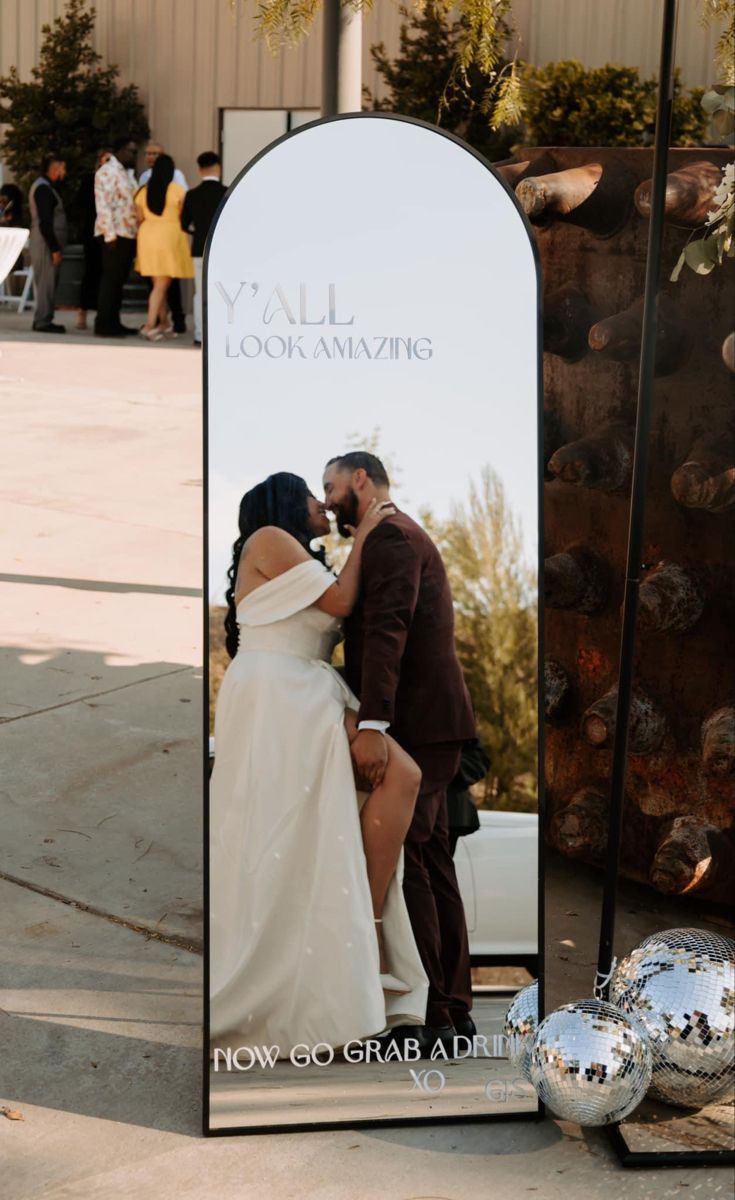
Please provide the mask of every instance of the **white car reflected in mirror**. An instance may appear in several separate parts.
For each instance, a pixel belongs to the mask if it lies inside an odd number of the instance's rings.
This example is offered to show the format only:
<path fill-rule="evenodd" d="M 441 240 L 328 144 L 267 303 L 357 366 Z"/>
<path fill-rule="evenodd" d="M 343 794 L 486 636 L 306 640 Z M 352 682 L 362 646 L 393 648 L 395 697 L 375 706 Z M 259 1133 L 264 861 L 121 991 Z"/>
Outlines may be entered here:
<path fill-rule="evenodd" d="M 459 838 L 454 858 L 467 921 L 473 965 L 534 965 L 519 960 L 536 958 L 538 951 L 538 922 L 536 881 L 538 877 L 538 816 L 534 813 L 479 810 L 480 828 L 472 834 Z"/>

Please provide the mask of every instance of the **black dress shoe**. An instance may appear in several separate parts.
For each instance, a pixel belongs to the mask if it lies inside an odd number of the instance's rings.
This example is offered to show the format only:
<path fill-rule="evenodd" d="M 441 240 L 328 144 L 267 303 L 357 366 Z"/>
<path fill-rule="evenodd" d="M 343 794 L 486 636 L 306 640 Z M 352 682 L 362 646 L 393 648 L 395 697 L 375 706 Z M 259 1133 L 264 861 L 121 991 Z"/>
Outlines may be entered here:
<path fill-rule="evenodd" d="M 187 332 L 186 324 L 185 320 L 183 321 L 174 321 L 173 326 L 173 331 L 178 334 L 182 334 Z"/>
<path fill-rule="evenodd" d="M 426 1027 L 417 1025 L 397 1025 L 380 1034 L 374 1039 L 387 1048 L 393 1041 L 401 1053 L 410 1050 L 412 1059 L 415 1055 L 417 1043 L 420 1056 L 423 1056 L 423 1052 L 426 1047 Z M 413 1044 L 408 1045 L 409 1041 Z"/>
<path fill-rule="evenodd" d="M 446 1053 L 447 1060 L 455 1057 L 455 1048 L 454 1044 L 455 1030 L 451 1024 L 446 1026 L 436 1027 L 423 1026 L 424 1040 L 421 1057 L 425 1059 L 431 1059 L 433 1055 L 439 1058 L 445 1057 L 436 1049 L 439 1042 Z"/>
<path fill-rule="evenodd" d="M 469 1038 L 474 1038 L 477 1034 L 477 1029 L 471 1015 L 467 1014 L 453 1018 L 454 1029 L 457 1035 Z"/>
<path fill-rule="evenodd" d="M 42 326 L 34 326 L 32 331 L 43 333 L 63 334 L 66 333 L 66 327 L 61 324 L 52 322 Z"/>

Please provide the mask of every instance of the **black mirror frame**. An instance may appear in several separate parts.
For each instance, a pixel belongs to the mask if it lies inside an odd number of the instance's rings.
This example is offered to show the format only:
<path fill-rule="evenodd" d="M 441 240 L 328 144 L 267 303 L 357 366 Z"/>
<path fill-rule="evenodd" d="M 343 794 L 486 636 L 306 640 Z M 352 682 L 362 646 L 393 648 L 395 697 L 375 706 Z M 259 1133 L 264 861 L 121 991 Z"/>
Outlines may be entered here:
<path fill-rule="evenodd" d="M 218 221 L 231 193 L 259 160 L 290 138 L 302 136 L 315 127 L 338 121 L 367 119 L 403 122 L 426 129 L 455 143 L 485 167 L 505 190 L 525 228 L 532 252 L 536 273 L 537 419 L 536 457 L 537 465 L 537 527 L 538 631 L 537 656 L 538 686 L 538 730 L 537 773 L 538 803 L 537 972 L 540 1021 L 544 1014 L 544 832 L 545 802 L 544 779 L 544 663 L 543 438 L 543 291 L 540 258 L 531 226 L 512 189 L 485 158 L 456 135 L 421 120 L 396 114 L 366 112 L 344 114 L 311 122 L 288 132 L 265 148 L 242 169 L 229 187 L 218 208 L 208 235 L 203 258 L 203 474 L 204 495 L 203 516 L 203 642 L 204 649 L 202 749 L 203 771 L 203 967 L 202 1132 L 206 1137 L 356 1128 L 364 1129 L 406 1126 L 527 1120 L 538 1121 L 544 1117 L 544 1107 L 539 1103 L 535 1111 L 523 1112 L 378 1119 L 299 1123 L 282 1126 L 276 1124 L 212 1129 L 209 1124 L 209 990 L 210 986 L 209 953 L 209 712 L 210 673 L 209 668 L 209 589 L 208 582 L 209 548 L 208 327 L 208 300 L 207 283 L 209 252 Z"/>

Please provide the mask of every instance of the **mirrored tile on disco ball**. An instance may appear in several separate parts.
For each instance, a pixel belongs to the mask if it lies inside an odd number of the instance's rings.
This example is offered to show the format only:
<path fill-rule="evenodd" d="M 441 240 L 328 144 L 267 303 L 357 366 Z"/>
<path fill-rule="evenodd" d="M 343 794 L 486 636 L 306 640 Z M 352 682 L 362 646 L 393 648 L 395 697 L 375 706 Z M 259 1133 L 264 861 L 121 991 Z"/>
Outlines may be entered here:
<path fill-rule="evenodd" d="M 617 964 L 611 981 L 610 1000 L 639 1020 L 647 1032 L 651 1048 L 653 1067 L 651 1095 L 679 1107 L 697 1107 L 729 1100 L 733 1093 L 735 1061 L 735 943 L 726 937 L 692 928 L 682 928 L 651 935 Z"/>
<path fill-rule="evenodd" d="M 518 1068 L 524 1079 L 530 1079 L 530 1059 L 533 1042 L 538 1026 L 538 981 L 534 981 L 517 993 L 507 1011 L 504 1026 L 504 1033 L 508 1041 L 508 1053 L 509 1061 Z"/>
<path fill-rule="evenodd" d="M 530 1077 L 541 1099 L 556 1116 L 588 1126 L 597 1126 L 619 1121 L 638 1105 L 649 1087 L 651 1075 L 651 1055 L 645 1034 L 638 1021 L 608 1002 L 590 999 L 563 1006 L 547 1016 L 539 1026 L 531 1052 Z"/>

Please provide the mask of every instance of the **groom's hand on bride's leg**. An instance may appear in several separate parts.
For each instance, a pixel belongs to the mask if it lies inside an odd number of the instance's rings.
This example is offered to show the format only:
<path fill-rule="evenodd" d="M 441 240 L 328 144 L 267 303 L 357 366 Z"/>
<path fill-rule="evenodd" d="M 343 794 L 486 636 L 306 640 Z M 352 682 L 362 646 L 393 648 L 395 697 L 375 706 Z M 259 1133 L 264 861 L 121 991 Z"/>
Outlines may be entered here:
<path fill-rule="evenodd" d="M 358 776 L 369 784 L 372 789 L 376 788 L 382 781 L 388 763 L 388 748 L 385 735 L 377 730 L 365 729 L 359 731 L 351 743 L 351 754 Z"/>

